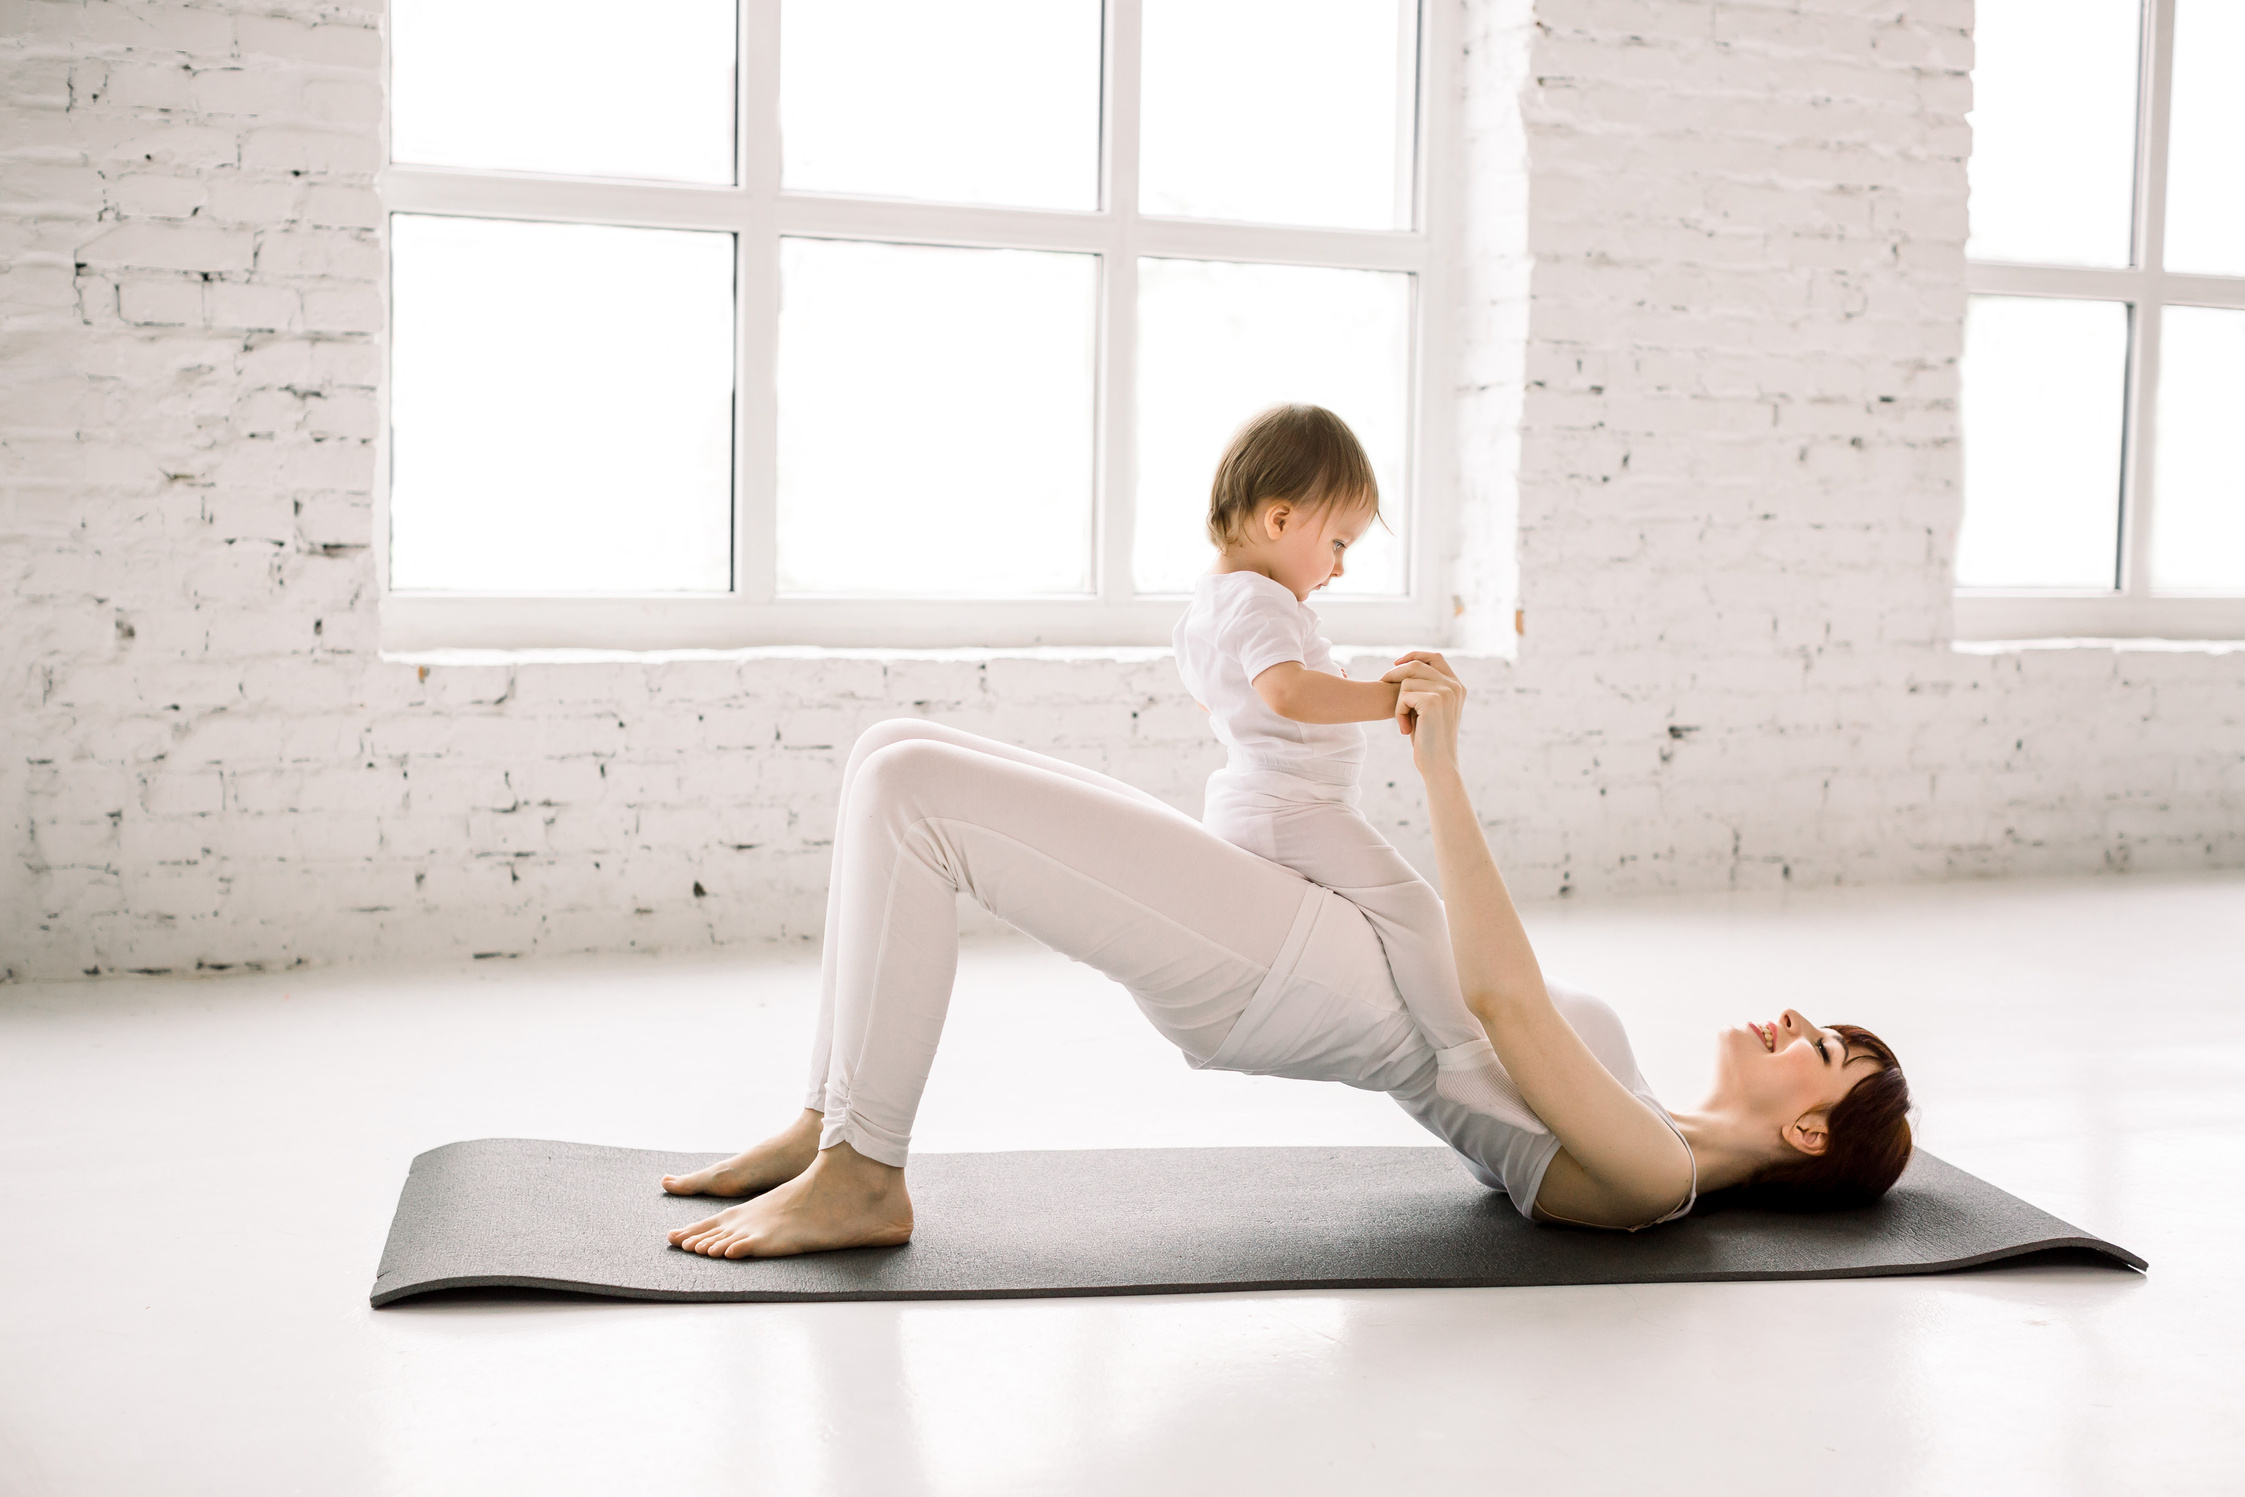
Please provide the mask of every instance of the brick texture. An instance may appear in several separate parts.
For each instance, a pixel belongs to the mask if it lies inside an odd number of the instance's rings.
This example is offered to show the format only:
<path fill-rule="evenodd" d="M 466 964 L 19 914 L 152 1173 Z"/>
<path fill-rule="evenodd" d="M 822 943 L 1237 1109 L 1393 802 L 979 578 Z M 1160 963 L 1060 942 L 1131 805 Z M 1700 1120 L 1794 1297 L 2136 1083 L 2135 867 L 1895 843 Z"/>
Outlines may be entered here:
<path fill-rule="evenodd" d="M 381 291 L 376 0 L 237 6 L 125 0 L 16 0 L 0 50 L 0 570 L 5 575 L 0 792 L 14 846 L 0 862 L 0 969 L 11 977 L 232 968 L 407 955 L 673 948 L 817 934 L 839 763 L 857 730 L 889 714 L 925 715 L 1095 765 L 1192 809 L 1218 752 L 1161 656 L 745 651 L 614 660 L 381 659 L 370 543 Z M 1480 0 L 1467 6 L 1457 646 L 1476 701 L 1474 782 L 1493 838 L 1519 892 L 1529 896 L 2245 864 L 2245 652 L 2216 647 L 1955 648 L 1949 640 L 1949 567 L 1960 501 L 1955 382 L 1963 293 L 1970 5 L 1963 0 Z M 1367 807 L 1422 862 L 1422 812 L 1402 744 L 1375 734 Z"/>

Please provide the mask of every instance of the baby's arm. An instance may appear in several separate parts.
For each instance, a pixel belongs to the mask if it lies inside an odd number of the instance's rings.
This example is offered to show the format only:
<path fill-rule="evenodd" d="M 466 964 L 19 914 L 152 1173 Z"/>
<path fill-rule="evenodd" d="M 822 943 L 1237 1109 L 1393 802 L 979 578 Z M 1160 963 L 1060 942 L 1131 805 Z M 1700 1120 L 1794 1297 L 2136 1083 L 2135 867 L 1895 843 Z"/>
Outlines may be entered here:
<path fill-rule="evenodd" d="M 1318 724 L 1339 724 L 1382 720 L 1397 715 L 1399 683 L 1383 681 L 1356 681 L 1308 668 L 1300 660 L 1274 664 L 1256 676 L 1252 683 L 1258 695 L 1274 713 L 1294 721 Z"/>

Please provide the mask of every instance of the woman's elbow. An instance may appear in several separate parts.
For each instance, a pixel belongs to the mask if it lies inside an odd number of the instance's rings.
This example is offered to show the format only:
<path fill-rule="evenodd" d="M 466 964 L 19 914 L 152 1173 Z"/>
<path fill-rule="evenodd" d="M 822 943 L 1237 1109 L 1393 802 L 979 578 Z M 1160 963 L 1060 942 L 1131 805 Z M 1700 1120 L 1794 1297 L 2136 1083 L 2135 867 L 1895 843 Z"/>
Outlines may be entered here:
<path fill-rule="evenodd" d="M 1527 989 L 1500 984 L 1467 982 L 1462 993 L 1468 1010 L 1487 1027 L 1508 1021 L 1531 1003 L 1535 997 Z"/>

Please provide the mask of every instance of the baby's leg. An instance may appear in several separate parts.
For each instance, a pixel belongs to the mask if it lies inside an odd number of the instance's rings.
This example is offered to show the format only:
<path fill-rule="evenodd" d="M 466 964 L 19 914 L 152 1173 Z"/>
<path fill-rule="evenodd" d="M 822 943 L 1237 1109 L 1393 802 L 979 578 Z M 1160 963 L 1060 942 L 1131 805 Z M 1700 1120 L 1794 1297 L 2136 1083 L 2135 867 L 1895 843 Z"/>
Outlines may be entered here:
<path fill-rule="evenodd" d="M 1526 1104 L 1498 1060 L 1482 1024 L 1467 1007 L 1457 975 L 1444 907 L 1438 894 L 1355 808 L 1341 804 L 1310 802 L 1293 805 L 1265 817 L 1276 861 L 1345 897 L 1365 911 L 1383 945 L 1394 982 L 1417 1027 L 1435 1051 L 1439 1068 L 1436 1092 L 1451 1101 L 1535 1132 L 1547 1131 Z"/>

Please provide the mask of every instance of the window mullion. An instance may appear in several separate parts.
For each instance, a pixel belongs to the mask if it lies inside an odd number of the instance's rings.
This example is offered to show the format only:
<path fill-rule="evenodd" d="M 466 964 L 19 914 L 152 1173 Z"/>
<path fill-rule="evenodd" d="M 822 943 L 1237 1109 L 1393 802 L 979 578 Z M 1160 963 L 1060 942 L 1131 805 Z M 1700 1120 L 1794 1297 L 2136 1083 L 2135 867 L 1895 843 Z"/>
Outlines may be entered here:
<path fill-rule="evenodd" d="M 1104 205 L 1109 227 L 1101 285 L 1098 512 L 1097 593 L 1102 606 L 1119 609 L 1132 599 L 1135 495 L 1137 241 L 1141 14 L 1140 0 L 1107 0 L 1102 122 Z"/>
<path fill-rule="evenodd" d="M 777 204 L 779 232 L 792 237 L 833 238 L 858 241 L 1079 252 L 1104 252 L 1110 231 L 1102 214 L 897 200 L 868 199 L 826 194 L 782 193 Z"/>
<path fill-rule="evenodd" d="M 767 604 L 776 593 L 777 386 L 776 375 L 779 298 L 778 194 L 780 183 L 779 66 L 780 0 L 746 0 L 742 6 L 738 99 L 738 188 L 745 212 L 737 247 L 736 317 L 738 326 L 735 463 L 734 594 L 742 603 Z"/>
<path fill-rule="evenodd" d="M 1973 262 L 1967 265 L 1967 290 L 1973 295 L 2037 296 L 2069 299 L 2139 301 L 2150 292 L 2145 272 L 2135 269 L 2121 269 L 2010 264 L 1995 262 Z"/>
<path fill-rule="evenodd" d="M 671 229 L 733 231 L 741 226 L 741 192 L 736 188 L 483 172 L 451 168 L 386 166 L 377 183 L 387 212 Z"/>
<path fill-rule="evenodd" d="M 1429 237 L 1422 231 L 1362 231 L 1150 217 L 1138 220 L 1136 230 L 1140 251 L 1150 256 L 1419 272 L 1429 255 Z"/>
<path fill-rule="evenodd" d="M 1415 609 L 1423 610 L 1430 632 L 1421 636 L 1440 644 L 1455 642 L 1453 618 L 1438 612 L 1435 600 L 1449 595 L 1454 573 L 1443 563 L 1459 522 L 1454 387 L 1456 356 L 1452 271 L 1454 189 L 1451 146 L 1457 140 L 1454 17 L 1445 7 L 1425 2 L 1415 7 L 1410 38 L 1413 155 L 1409 175 L 1413 197 L 1410 222 L 1420 241 L 1421 259 L 1414 282 L 1410 408 L 1411 465 L 1408 483 L 1406 596 Z"/>
<path fill-rule="evenodd" d="M 393 213 L 387 181 L 392 153 L 393 48 L 394 26 L 385 21 L 379 28 L 380 54 L 378 84 L 383 105 L 379 112 L 378 145 L 380 164 L 376 177 L 380 245 L 382 258 L 381 323 L 377 354 L 375 470 L 371 530 L 376 597 L 386 616 L 390 587 L 391 520 L 390 497 L 393 479 L 392 407 L 394 388 L 392 367 L 394 299 Z"/>
<path fill-rule="evenodd" d="M 2150 532 L 2156 510 L 2155 447 L 2164 293 L 2164 233 L 2175 0 L 2147 0 L 2139 106 L 2136 224 L 2136 258 L 2144 289 L 2131 318 L 2129 389 L 2124 448 L 2127 458 L 2120 541 L 2119 589 L 2125 597 L 2149 597 Z"/>

